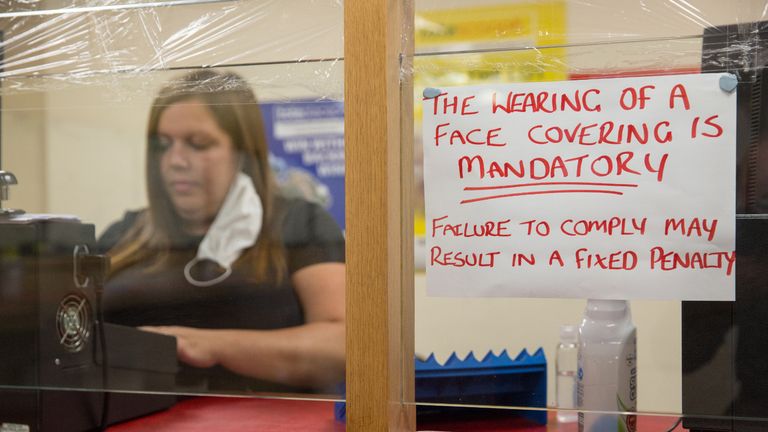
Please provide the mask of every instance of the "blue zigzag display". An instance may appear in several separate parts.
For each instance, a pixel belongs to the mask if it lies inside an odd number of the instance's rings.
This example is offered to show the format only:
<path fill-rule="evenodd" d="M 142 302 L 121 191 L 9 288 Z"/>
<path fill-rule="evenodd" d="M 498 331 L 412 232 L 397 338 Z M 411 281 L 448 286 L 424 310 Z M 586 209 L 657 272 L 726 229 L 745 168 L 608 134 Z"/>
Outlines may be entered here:
<path fill-rule="evenodd" d="M 433 373 L 444 374 L 453 371 L 468 374 L 483 374 L 496 373 L 500 370 L 533 368 L 532 371 L 538 371 L 541 366 L 546 367 L 546 360 L 543 349 L 541 347 L 531 356 L 525 348 L 516 356 L 514 360 L 510 358 L 506 349 L 497 355 L 490 351 L 481 360 L 477 360 L 472 350 L 462 361 L 454 351 L 442 366 L 432 353 L 426 360 L 415 359 L 415 369 L 417 377 L 426 377 Z"/>
<path fill-rule="evenodd" d="M 503 407 L 514 406 L 519 407 L 546 408 L 547 364 L 543 349 L 539 347 L 532 356 L 525 348 L 513 360 L 505 349 L 497 355 L 490 351 L 479 361 L 471 350 L 462 360 L 454 351 L 443 364 L 438 363 L 433 353 L 423 360 L 415 359 L 415 381 L 416 403 L 426 403 L 498 406 Z M 547 411 L 520 411 L 518 415 L 544 425 L 547 420 Z M 439 406 L 419 406 L 418 411 L 419 415 L 430 415 L 455 410 L 455 408 Z M 345 404 L 341 402 L 336 405 L 336 419 L 345 419 Z"/>

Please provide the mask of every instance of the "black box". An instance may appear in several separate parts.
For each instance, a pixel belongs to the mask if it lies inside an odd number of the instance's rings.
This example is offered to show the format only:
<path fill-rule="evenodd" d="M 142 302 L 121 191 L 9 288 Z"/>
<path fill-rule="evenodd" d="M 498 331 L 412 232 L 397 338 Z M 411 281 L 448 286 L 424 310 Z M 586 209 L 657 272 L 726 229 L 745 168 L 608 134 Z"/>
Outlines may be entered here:
<path fill-rule="evenodd" d="M 102 275 L 90 274 L 84 263 L 95 243 L 93 226 L 66 219 L 5 218 L 0 219 L 0 424 L 26 425 L 30 431 L 85 431 L 171 406 L 176 400 L 175 395 L 149 395 L 108 392 L 104 391 L 173 392 L 178 367 L 175 338 L 140 331 L 132 328 L 100 323 L 98 319 L 98 297 Z"/>

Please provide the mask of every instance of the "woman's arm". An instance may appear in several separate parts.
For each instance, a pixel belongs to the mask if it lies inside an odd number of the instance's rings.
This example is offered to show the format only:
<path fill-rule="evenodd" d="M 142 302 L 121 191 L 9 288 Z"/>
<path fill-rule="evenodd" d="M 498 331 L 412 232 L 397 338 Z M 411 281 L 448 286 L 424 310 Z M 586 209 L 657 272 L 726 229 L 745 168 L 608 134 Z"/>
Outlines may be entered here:
<path fill-rule="evenodd" d="M 186 327 L 141 327 L 147 330 L 177 337 L 179 359 L 195 367 L 209 367 L 219 364 L 239 374 L 300 387 L 326 388 L 341 381 L 344 377 L 345 359 L 345 266 L 340 263 L 321 263 L 304 267 L 293 274 L 291 278 L 304 311 L 306 324 L 300 326 L 273 330 L 215 330 Z"/>

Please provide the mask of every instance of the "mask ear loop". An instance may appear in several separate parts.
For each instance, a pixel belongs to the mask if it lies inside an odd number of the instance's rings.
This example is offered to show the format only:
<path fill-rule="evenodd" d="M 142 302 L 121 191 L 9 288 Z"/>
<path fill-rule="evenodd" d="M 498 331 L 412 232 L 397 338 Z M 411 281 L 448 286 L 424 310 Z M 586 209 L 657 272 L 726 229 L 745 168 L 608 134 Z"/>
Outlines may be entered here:
<path fill-rule="evenodd" d="M 246 157 L 247 157 L 246 153 L 242 150 L 239 151 L 238 162 L 238 172 L 240 172 L 250 176 L 250 175 L 251 174 L 246 171 Z"/>
<path fill-rule="evenodd" d="M 184 270 L 184 275 L 186 280 L 191 284 L 197 287 L 208 287 L 212 286 L 221 282 L 230 276 L 233 270 L 229 266 L 225 268 L 225 272 L 213 279 L 206 281 L 199 281 L 193 278 L 191 274 L 191 268 L 202 260 L 196 256 L 186 264 Z"/>

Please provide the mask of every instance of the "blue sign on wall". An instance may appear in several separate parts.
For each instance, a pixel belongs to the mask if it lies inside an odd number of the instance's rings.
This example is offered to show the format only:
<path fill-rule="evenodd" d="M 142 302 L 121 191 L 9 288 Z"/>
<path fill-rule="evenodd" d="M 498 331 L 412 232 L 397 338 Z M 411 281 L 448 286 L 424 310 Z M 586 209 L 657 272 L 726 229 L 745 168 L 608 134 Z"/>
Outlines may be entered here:
<path fill-rule="evenodd" d="M 279 183 L 287 195 L 300 196 L 323 205 L 331 214 L 341 227 L 345 230 L 344 187 L 344 116 L 343 103 L 335 101 L 299 101 L 295 102 L 261 104 L 270 152 L 270 161 Z"/>

